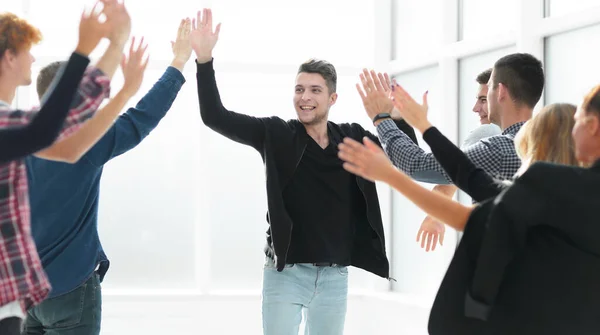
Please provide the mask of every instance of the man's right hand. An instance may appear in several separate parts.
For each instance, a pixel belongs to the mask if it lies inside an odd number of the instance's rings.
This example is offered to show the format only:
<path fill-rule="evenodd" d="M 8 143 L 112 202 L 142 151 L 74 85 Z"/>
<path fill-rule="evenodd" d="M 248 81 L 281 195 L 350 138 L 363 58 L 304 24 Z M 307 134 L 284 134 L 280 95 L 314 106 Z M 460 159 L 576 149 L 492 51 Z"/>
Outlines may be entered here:
<path fill-rule="evenodd" d="M 95 4 L 90 13 L 83 12 L 80 20 L 79 29 L 78 43 L 75 51 L 80 54 L 87 57 L 97 46 L 102 38 L 107 37 L 112 28 L 111 23 L 107 21 L 105 22 L 100 22 L 99 19 L 101 13 L 98 9 L 100 2 L 106 3 L 101 0 Z"/>
<path fill-rule="evenodd" d="M 144 56 L 147 48 L 147 44 L 144 44 L 144 38 L 142 37 L 138 45 L 135 47 L 135 36 L 132 40 L 127 59 L 124 56 L 121 62 L 121 66 L 124 77 L 124 84 L 121 90 L 129 98 L 137 93 L 143 80 L 144 73 L 148 63 L 148 58 Z"/>
<path fill-rule="evenodd" d="M 365 109 L 368 115 L 371 120 L 377 115 L 381 113 L 392 113 L 394 106 L 392 101 L 389 96 L 390 93 L 387 74 L 385 78 L 382 74 L 377 75 L 374 71 L 369 71 L 365 68 L 360 76 L 362 85 L 358 84 L 356 85 L 358 92 L 361 98 Z"/>
<path fill-rule="evenodd" d="M 192 30 L 190 34 L 190 39 L 192 47 L 196 55 L 197 61 L 199 63 L 205 63 L 212 60 L 212 51 L 217 43 L 220 30 L 220 23 L 216 25 L 214 32 L 213 29 L 212 13 L 211 9 L 204 8 L 202 12 L 198 11 L 197 18 L 192 21 Z"/>
<path fill-rule="evenodd" d="M 439 240 L 440 246 L 443 246 L 444 237 L 445 233 L 445 225 L 437 221 L 429 216 L 428 215 L 422 223 L 420 228 L 418 232 L 416 241 L 421 243 L 421 248 L 426 248 L 426 252 L 434 251 Z"/>

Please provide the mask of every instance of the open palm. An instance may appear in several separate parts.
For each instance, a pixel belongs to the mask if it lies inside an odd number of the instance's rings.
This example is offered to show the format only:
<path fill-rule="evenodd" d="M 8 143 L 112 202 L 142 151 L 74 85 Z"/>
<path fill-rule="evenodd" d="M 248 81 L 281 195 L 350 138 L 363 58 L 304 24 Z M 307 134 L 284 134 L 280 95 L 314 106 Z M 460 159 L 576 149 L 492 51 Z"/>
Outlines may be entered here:
<path fill-rule="evenodd" d="M 198 11 L 197 18 L 192 21 L 192 30 L 190 34 L 190 39 L 192 47 L 196 54 L 197 59 L 199 63 L 207 62 L 212 59 L 212 51 L 216 44 L 218 39 L 220 28 L 220 22 L 213 32 L 213 22 L 211 9 L 204 8 L 202 12 Z"/>

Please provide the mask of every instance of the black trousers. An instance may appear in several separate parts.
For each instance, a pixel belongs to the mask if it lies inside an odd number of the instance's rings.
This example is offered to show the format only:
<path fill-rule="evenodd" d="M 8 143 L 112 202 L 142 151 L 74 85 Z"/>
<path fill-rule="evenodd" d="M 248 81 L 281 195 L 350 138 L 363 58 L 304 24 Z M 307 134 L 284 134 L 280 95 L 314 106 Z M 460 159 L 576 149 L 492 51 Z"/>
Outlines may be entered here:
<path fill-rule="evenodd" d="M 22 330 L 22 319 L 17 317 L 12 317 L 0 320 L 0 334 L 5 335 L 20 335 Z"/>

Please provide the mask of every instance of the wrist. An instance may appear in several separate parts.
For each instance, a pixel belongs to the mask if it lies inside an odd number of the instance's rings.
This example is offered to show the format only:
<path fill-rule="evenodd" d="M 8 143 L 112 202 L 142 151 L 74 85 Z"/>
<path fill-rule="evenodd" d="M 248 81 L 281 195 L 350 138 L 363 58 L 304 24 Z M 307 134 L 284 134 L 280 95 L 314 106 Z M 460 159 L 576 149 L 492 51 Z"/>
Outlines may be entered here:
<path fill-rule="evenodd" d="M 212 54 L 202 54 L 196 53 L 196 61 L 198 64 L 202 64 L 210 62 L 213 59 Z"/>
<path fill-rule="evenodd" d="M 426 120 L 416 125 L 417 130 L 422 134 L 430 128 L 432 127 L 432 124 L 428 121 Z"/>
<path fill-rule="evenodd" d="M 175 68 L 181 72 L 183 72 L 184 67 L 187 61 L 182 59 L 174 58 L 171 63 L 170 66 Z"/>
<path fill-rule="evenodd" d="M 379 113 L 372 118 L 373 124 L 377 127 L 379 124 L 380 123 L 385 120 L 391 119 L 391 117 L 390 113 Z"/>
<path fill-rule="evenodd" d="M 113 98 L 113 100 L 122 100 L 126 101 L 133 97 L 137 91 L 136 89 L 130 88 L 126 83 L 117 93 Z"/>
<path fill-rule="evenodd" d="M 75 49 L 75 52 L 83 56 L 88 57 L 91 52 L 93 51 L 94 47 L 87 45 L 84 43 L 78 43 Z"/>

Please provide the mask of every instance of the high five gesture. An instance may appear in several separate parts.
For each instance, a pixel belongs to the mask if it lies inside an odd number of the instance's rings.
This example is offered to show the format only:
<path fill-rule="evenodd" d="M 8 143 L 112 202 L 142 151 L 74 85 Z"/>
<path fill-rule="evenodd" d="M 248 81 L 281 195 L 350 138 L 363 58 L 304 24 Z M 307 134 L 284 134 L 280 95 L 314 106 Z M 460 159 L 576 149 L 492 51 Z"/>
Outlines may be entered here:
<path fill-rule="evenodd" d="M 220 28 L 220 23 L 216 25 L 214 32 L 213 29 L 213 21 L 211 9 L 204 8 L 202 12 L 198 11 L 197 18 L 192 21 L 192 30 L 190 34 L 190 39 L 192 46 L 197 58 L 197 63 L 204 63 L 209 62 L 212 58 L 212 52 L 218 40 Z"/>

